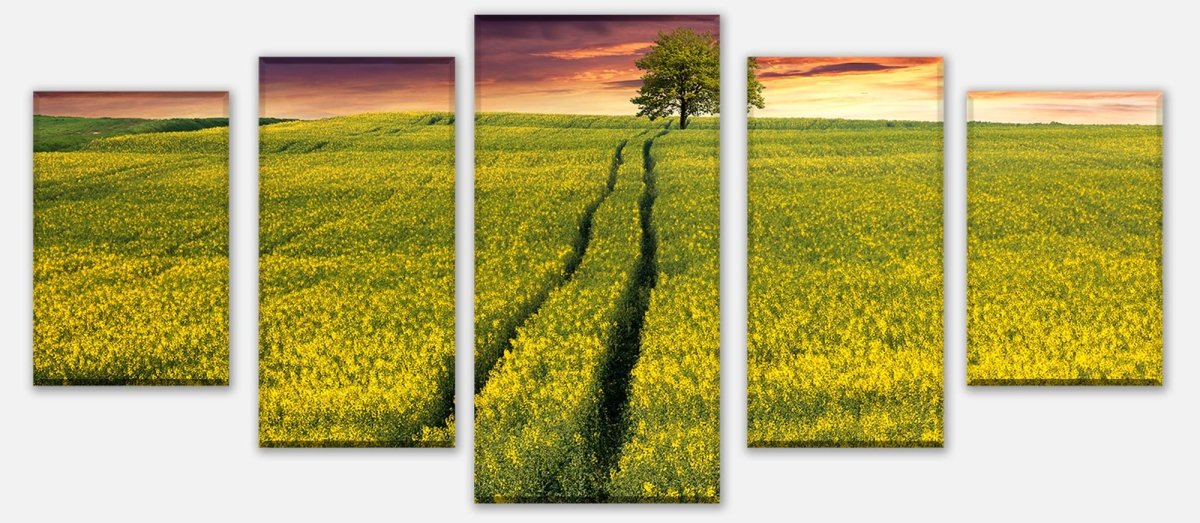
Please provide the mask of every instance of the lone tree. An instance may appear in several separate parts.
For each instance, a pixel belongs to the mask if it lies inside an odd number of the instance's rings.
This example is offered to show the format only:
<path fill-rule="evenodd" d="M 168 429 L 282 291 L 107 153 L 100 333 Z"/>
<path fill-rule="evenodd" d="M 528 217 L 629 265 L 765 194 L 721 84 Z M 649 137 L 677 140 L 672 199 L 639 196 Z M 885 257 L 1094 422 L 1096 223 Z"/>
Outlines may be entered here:
<path fill-rule="evenodd" d="M 755 57 L 749 57 L 747 60 L 747 69 L 748 73 L 747 80 L 747 112 L 749 113 L 753 108 L 757 108 L 761 109 L 765 108 L 765 100 L 762 93 L 765 87 L 757 78 L 755 73 L 760 67 Z"/>
<path fill-rule="evenodd" d="M 650 52 L 636 62 L 637 68 L 645 72 L 642 77 L 643 85 L 631 102 L 639 107 L 638 116 L 647 116 L 652 120 L 679 114 L 679 129 L 686 129 L 690 115 L 716 114 L 719 110 L 720 89 L 719 84 L 719 49 L 716 39 L 709 33 L 698 34 L 689 28 L 678 28 L 670 33 L 660 32 Z"/>

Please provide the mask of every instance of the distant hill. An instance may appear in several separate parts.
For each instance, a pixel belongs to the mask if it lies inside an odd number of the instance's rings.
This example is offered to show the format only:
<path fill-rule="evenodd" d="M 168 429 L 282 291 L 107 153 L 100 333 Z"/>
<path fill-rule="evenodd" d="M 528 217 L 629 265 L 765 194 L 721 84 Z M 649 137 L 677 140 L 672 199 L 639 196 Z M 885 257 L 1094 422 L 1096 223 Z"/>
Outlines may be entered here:
<path fill-rule="evenodd" d="M 886 120 L 869 120 L 851 119 L 811 118 L 799 117 L 795 118 L 765 117 L 756 117 L 750 116 L 748 120 L 748 128 L 754 130 L 866 130 L 884 128 L 928 129 L 943 127 L 943 122 L 937 121 Z"/>
<path fill-rule="evenodd" d="M 216 127 L 229 127 L 229 118 L 183 118 L 161 119 L 123 118 L 97 118 L 34 115 L 34 152 L 63 151 L 72 151 L 81 149 L 94 140 L 111 136 L 163 132 L 193 131 Z M 260 118 L 259 125 L 267 125 L 291 120 L 278 118 Z"/>
<path fill-rule="evenodd" d="M 678 117 L 668 117 L 652 121 L 647 118 L 629 115 L 562 114 L 554 113 L 481 112 L 477 112 L 475 116 L 476 125 L 483 126 L 516 127 L 614 129 L 678 129 Z M 720 116 L 704 116 L 702 117 L 689 117 L 689 129 L 720 129 Z"/>
<path fill-rule="evenodd" d="M 79 150 L 93 140 L 116 135 L 198 130 L 207 128 L 228 126 L 228 118 L 188 118 L 164 119 L 67 117 L 34 115 L 34 152 Z"/>

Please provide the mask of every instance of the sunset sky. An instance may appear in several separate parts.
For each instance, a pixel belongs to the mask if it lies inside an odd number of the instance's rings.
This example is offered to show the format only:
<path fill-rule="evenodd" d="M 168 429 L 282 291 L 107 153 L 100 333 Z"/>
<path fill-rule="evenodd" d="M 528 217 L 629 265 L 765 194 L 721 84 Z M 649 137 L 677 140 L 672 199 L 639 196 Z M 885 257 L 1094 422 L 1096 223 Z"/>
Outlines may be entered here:
<path fill-rule="evenodd" d="M 313 119 L 369 112 L 454 111 L 454 58 L 260 58 L 260 116 L 267 117 Z"/>
<path fill-rule="evenodd" d="M 659 31 L 668 32 L 679 27 L 688 27 L 700 33 L 709 33 L 719 39 L 719 16 L 477 16 L 475 20 L 476 77 L 476 112 L 526 112 L 592 114 L 635 114 L 637 109 L 631 102 L 641 84 L 641 74 L 634 62 L 649 50 Z"/>
<path fill-rule="evenodd" d="M 34 114 L 49 116 L 148 118 L 156 119 L 173 118 L 228 117 L 228 92 L 175 92 L 95 91 L 91 92 L 34 92 Z"/>
<path fill-rule="evenodd" d="M 1042 123 L 1055 122 L 1073 124 L 1159 124 L 1162 93 L 1157 91 L 974 91 L 968 93 L 969 119 L 973 121 L 1012 123 Z"/>
<path fill-rule="evenodd" d="M 764 86 L 765 109 L 754 109 L 751 115 L 759 117 L 790 117 L 942 121 L 942 59 L 937 57 L 757 57 L 759 68 L 756 76 Z"/>

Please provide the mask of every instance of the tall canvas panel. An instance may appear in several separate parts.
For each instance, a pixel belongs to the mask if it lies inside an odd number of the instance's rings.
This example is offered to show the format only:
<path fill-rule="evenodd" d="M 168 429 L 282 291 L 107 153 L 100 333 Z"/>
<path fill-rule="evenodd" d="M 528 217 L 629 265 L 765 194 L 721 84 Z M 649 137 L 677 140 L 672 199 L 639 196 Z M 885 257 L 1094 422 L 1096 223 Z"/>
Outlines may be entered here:
<path fill-rule="evenodd" d="M 33 382 L 38 385 L 226 385 L 229 379 L 228 294 L 228 94 L 224 92 L 39 92 L 34 94 L 34 293 Z"/>
<path fill-rule="evenodd" d="M 719 25 L 718 16 L 480 16 L 476 18 L 475 325 L 475 497 L 478 502 L 717 502 L 719 493 Z"/>
<path fill-rule="evenodd" d="M 748 444 L 755 447 L 933 447 L 943 445 L 943 353 L 942 188 L 943 172 L 942 59 L 934 57 L 760 57 L 749 59 L 748 204 Z"/>
<path fill-rule="evenodd" d="M 448 447 L 454 444 L 454 107 L 452 58 L 264 58 L 260 60 L 259 180 L 260 184 L 259 252 L 259 437 L 262 447 Z"/>
<path fill-rule="evenodd" d="M 1162 155 L 1161 92 L 1123 91 L 975 91 L 969 93 L 968 154 L 968 314 L 967 377 L 970 385 L 1161 385 L 1163 377 L 1162 196 Z"/>

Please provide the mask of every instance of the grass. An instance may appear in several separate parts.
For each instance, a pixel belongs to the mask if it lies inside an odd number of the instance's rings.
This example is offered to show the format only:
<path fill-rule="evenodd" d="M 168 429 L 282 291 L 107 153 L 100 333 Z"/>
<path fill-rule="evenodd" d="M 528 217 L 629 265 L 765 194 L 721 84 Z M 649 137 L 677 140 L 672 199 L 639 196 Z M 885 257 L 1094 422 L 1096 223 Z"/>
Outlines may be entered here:
<path fill-rule="evenodd" d="M 753 447 L 827 446 L 838 447 L 939 446 L 943 445 L 942 296 L 942 123 L 916 122 L 750 118 L 749 143 L 748 441 Z"/>
<path fill-rule="evenodd" d="M 1162 385 L 1163 374 L 1162 302 L 1162 126 L 1018 125 L 971 122 L 968 127 L 968 383 L 974 385 Z"/>
<path fill-rule="evenodd" d="M 268 447 L 448 447 L 454 444 L 454 118 L 446 113 L 381 113 L 269 124 L 260 130 L 260 262 L 259 427 L 260 445 Z"/>
<path fill-rule="evenodd" d="M 119 118 L 95 118 L 34 115 L 34 152 L 75 151 L 85 148 L 92 141 L 113 136 L 133 134 L 192 131 L 217 127 L 228 127 L 228 118 L 185 118 L 163 119 Z"/>
<path fill-rule="evenodd" d="M 219 385 L 228 383 L 228 132 L 224 127 L 192 131 L 118 135 L 93 139 L 73 152 L 34 152 L 34 383 L 41 385 Z M 35 136 L 55 135 L 63 119 L 35 119 Z"/>

